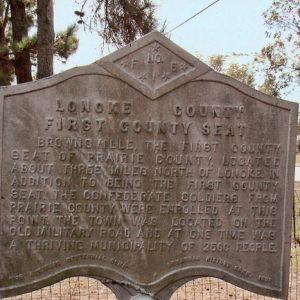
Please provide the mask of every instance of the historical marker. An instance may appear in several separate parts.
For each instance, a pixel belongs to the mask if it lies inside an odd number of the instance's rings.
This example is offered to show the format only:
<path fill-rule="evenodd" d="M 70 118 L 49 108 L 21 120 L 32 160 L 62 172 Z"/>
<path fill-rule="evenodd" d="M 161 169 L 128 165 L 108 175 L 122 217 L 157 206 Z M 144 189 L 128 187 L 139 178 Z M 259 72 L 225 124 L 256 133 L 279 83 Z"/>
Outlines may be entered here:
<path fill-rule="evenodd" d="M 105 279 L 107 284 L 120 284 L 130 290 L 161 299 L 168 299 L 174 287 L 195 277 L 204 276 L 218 277 L 246 289 L 265 295 L 286 298 L 288 291 L 292 199 L 297 116 L 297 104 L 269 97 L 214 71 L 158 33 L 154 32 L 89 66 L 74 69 L 48 79 L 1 90 L 1 137 L 0 276 L 0 296 L 15 295 L 43 287 L 70 276 L 81 275 Z"/>

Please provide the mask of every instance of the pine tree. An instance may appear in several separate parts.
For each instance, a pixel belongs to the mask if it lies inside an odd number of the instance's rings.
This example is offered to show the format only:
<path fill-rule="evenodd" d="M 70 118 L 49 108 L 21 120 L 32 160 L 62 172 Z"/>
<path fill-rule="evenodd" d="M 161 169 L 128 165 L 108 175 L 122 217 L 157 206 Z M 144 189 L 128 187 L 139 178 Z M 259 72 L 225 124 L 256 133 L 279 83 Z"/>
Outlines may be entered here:
<path fill-rule="evenodd" d="M 54 37 L 53 24 L 53 0 L 0 0 L 0 85 L 6 85 L 10 84 L 15 76 L 17 83 L 27 82 L 32 80 L 32 67 L 37 65 L 37 77 L 42 78 L 53 74 L 53 55 L 58 56 L 64 61 L 75 52 L 78 46 L 78 40 L 76 36 L 77 26 L 73 25 L 68 26 L 66 30 L 58 33 Z M 120 47 L 153 30 L 158 26 L 154 14 L 154 6 L 150 0 L 85 0 L 81 2 L 80 9 L 74 13 L 79 17 L 78 23 L 97 31 L 102 38 L 104 43 L 109 43 Z M 37 34 L 28 35 L 32 28 L 37 26 Z M 87 11 L 86 4 L 88 4 L 92 7 L 91 11 Z"/>
<path fill-rule="evenodd" d="M 0 85 L 8 85 L 12 83 L 15 76 L 17 83 L 27 82 L 32 80 L 33 67 L 38 66 L 38 78 L 53 75 L 53 54 L 58 56 L 65 60 L 76 51 L 78 44 L 78 40 L 76 36 L 76 26 L 69 26 L 65 31 L 60 32 L 54 37 L 53 26 L 53 22 L 45 12 L 51 7 L 52 1 L 48 0 L 41 0 L 42 5 L 49 3 L 48 6 L 41 6 L 39 12 L 39 22 L 37 21 L 37 1 L 33 0 L 0 0 Z M 29 32 L 31 28 L 35 27 L 38 22 L 38 34 L 35 33 L 29 36 Z"/>
<path fill-rule="evenodd" d="M 53 10 L 53 0 L 37 0 L 37 53 L 38 53 L 37 60 L 37 77 L 38 79 L 53 75 L 53 65 L 54 45 L 54 41 L 55 35 L 54 31 Z"/>
<path fill-rule="evenodd" d="M 96 30 L 103 40 L 103 43 L 112 44 L 118 47 L 128 44 L 138 38 L 156 29 L 158 25 L 155 15 L 155 6 L 151 0 L 95 0 L 87 1 L 78 1 L 82 4 L 79 10 L 74 12 L 79 18 L 78 23 L 89 29 Z"/>

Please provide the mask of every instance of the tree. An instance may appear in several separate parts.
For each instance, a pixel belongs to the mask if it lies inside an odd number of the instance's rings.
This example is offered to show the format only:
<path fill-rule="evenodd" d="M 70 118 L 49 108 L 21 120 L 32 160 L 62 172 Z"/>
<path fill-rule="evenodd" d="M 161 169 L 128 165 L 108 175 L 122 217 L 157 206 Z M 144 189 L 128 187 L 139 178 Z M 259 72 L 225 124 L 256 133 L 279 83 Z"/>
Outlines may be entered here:
<path fill-rule="evenodd" d="M 53 10 L 53 0 L 37 0 L 37 27 L 38 25 L 37 34 L 37 54 L 38 52 L 37 61 L 37 77 L 38 79 L 53 75 L 53 66 L 54 44 L 55 35 L 54 31 Z"/>
<path fill-rule="evenodd" d="M 69 26 L 64 32 L 57 33 L 54 37 L 53 22 L 53 0 L 0 0 L 0 85 L 7 85 L 11 83 L 15 74 L 18 83 L 26 82 L 32 80 L 32 66 L 37 66 L 37 77 L 42 78 L 53 74 L 53 55 L 56 55 L 65 60 L 76 51 L 78 44 L 78 40 L 75 35 L 77 26 L 73 25 Z M 141 35 L 143 35 L 155 29 L 157 24 L 154 14 L 154 6 L 150 0 L 82 0 L 77 2 L 80 4 L 80 9 L 74 13 L 79 17 L 78 23 L 90 28 L 98 31 L 104 42 L 120 46 L 129 43 Z M 37 33 L 33 34 L 29 36 L 29 32 L 37 25 Z"/>
<path fill-rule="evenodd" d="M 208 61 L 207 62 L 214 70 L 218 72 L 223 73 L 228 76 L 232 77 L 252 87 L 255 87 L 255 76 L 253 68 L 252 70 L 249 64 L 244 64 L 233 62 L 228 63 L 228 58 L 231 58 L 231 56 L 225 55 L 215 54 L 217 55 L 212 55 L 208 57 Z"/>
<path fill-rule="evenodd" d="M 286 1 L 274 0 L 271 6 L 263 15 L 267 27 L 266 36 L 272 41 L 260 50 L 261 51 L 252 55 L 244 53 L 243 54 L 213 55 L 208 58 L 208 64 L 217 71 L 225 74 L 241 81 L 263 92 L 272 96 L 279 97 L 291 91 L 295 85 L 300 84 L 300 4 L 299 0 L 288 0 Z M 233 62 L 234 59 L 242 56 L 248 58 L 249 64 L 242 64 L 238 62 Z"/>
<path fill-rule="evenodd" d="M 9 25 L 9 7 L 4 1 L 0 1 L 0 86 L 3 85 L 7 85 L 12 81 L 13 77 L 14 70 L 13 69 L 13 65 L 9 58 L 9 49 L 7 43 L 7 34 L 10 30 L 6 29 Z"/>
<path fill-rule="evenodd" d="M 89 1 L 86 0 L 78 2 L 81 4 L 80 9 L 74 12 L 79 18 L 78 23 L 81 24 L 87 28 L 97 31 L 99 35 L 103 40 L 104 43 L 111 44 L 121 48 L 124 44 L 128 44 L 136 39 L 140 36 L 144 35 L 157 28 L 158 24 L 154 15 L 155 11 L 155 7 L 151 0 L 97 0 Z M 90 7 L 86 5 L 90 3 Z"/>
<path fill-rule="evenodd" d="M 249 86 L 253 87 L 255 86 L 254 71 L 250 69 L 250 68 L 249 64 L 245 64 L 231 63 L 228 67 L 226 71 L 226 74 L 231 77 L 235 78 L 238 80 L 239 80 L 245 84 L 249 85 Z"/>
<path fill-rule="evenodd" d="M 31 66 L 30 53 L 28 47 L 23 47 L 22 43 L 26 43 L 26 39 L 28 38 L 28 33 L 30 25 L 29 19 L 26 13 L 26 5 L 28 4 L 21 0 L 9 0 L 7 5 L 10 7 L 11 16 L 12 38 L 14 43 L 13 47 L 14 57 L 14 64 L 16 77 L 18 83 L 24 83 L 22 82 L 32 81 Z"/>
<path fill-rule="evenodd" d="M 266 88 L 273 87 L 273 96 L 279 96 L 282 89 L 291 88 L 292 85 L 300 83 L 300 4 L 299 0 L 285 0 L 287 1 L 274 0 L 270 8 L 263 14 L 267 28 L 266 35 L 273 41 L 264 47 L 256 59 L 257 63 L 262 64 L 264 73 L 266 79 L 261 88 Z"/>
<path fill-rule="evenodd" d="M 36 27 L 37 19 L 36 11 L 37 9 L 37 1 L 33 0 L 0 0 L 0 85 L 9 85 L 13 80 L 15 75 L 17 83 L 27 82 L 32 80 L 32 67 L 37 65 L 38 51 L 46 61 L 46 55 L 43 56 L 43 51 L 48 53 L 48 65 L 50 65 L 49 60 L 49 51 L 54 51 L 54 54 L 66 60 L 70 55 L 76 51 L 78 44 L 78 40 L 75 35 L 76 30 L 76 26 L 70 26 L 64 31 L 57 34 L 55 38 L 54 47 L 49 44 L 45 47 L 45 41 L 43 40 L 47 38 L 48 32 L 38 40 L 37 32 L 29 36 L 29 30 Z M 43 20 L 38 21 L 41 32 L 43 32 L 43 26 L 53 26 L 52 21 L 48 17 Z M 47 65 L 40 60 L 38 63 L 41 67 Z M 41 18 L 46 15 L 44 10 L 40 11 Z M 53 72 L 49 72 L 40 76 L 49 76 Z M 45 3 L 50 1 L 46 0 L 40 2 Z"/>

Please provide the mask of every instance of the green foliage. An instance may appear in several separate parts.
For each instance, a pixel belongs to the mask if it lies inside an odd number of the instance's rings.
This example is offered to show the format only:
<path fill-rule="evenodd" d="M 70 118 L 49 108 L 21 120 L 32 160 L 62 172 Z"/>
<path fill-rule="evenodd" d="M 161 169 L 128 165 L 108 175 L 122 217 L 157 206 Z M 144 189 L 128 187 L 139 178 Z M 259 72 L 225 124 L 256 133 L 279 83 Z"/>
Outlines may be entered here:
<path fill-rule="evenodd" d="M 272 91 L 273 96 L 280 96 L 284 90 L 289 91 L 296 84 L 300 83 L 300 0 L 285 0 L 287 1 L 274 0 L 270 8 L 264 13 L 265 23 L 267 27 L 266 35 L 272 41 L 267 45 L 265 46 L 257 56 L 255 61 L 260 69 L 264 74 L 265 80 L 261 87 L 263 89 L 265 88 Z"/>
<path fill-rule="evenodd" d="M 112 44 L 118 47 L 120 47 L 131 42 L 141 36 L 157 28 L 157 22 L 154 16 L 155 10 L 154 4 L 149 0 L 94 0 L 90 2 L 90 7 L 86 7 L 87 1 L 77 1 L 82 4 L 81 9 L 74 12 L 79 18 L 78 23 L 83 25 L 88 28 L 97 31 L 102 38 L 104 43 Z"/>
<path fill-rule="evenodd" d="M 37 35 L 34 30 L 37 26 L 36 13 L 36 0 L 23 0 L 26 12 L 26 24 L 33 33 L 29 36 L 23 36 L 22 40 L 18 41 L 13 40 L 11 22 L 10 14 L 11 16 L 9 2 L 7 1 L 0 0 L 0 85 L 9 85 L 14 79 L 14 69 L 15 55 L 26 52 L 30 54 L 31 62 L 32 65 L 36 65 L 37 57 Z M 76 26 L 73 25 L 68 27 L 65 31 L 58 33 L 54 44 L 54 53 L 64 61 L 65 61 L 77 50 L 78 44 L 78 39 L 76 36 Z"/>
<path fill-rule="evenodd" d="M 243 83 L 253 87 L 255 86 L 255 80 L 254 71 L 250 66 L 249 64 L 242 64 L 234 62 L 228 62 L 228 58 L 230 58 L 230 56 L 226 55 L 215 54 L 208 57 L 207 61 L 208 65 L 216 71 L 222 73 L 223 73 L 228 76 L 232 77 L 242 82 Z"/>
<path fill-rule="evenodd" d="M 11 53 L 8 42 L 11 36 L 11 27 L 9 26 L 8 17 L 9 17 L 8 12 L 8 6 L 6 1 L 2 0 L 0 0 L 0 86 L 7 85 L 11 84 L 10 83 L 13 79 L 13 75 L 14 71 L 13 64 L 11 58 Z"/>
<path fill-rule="evenodd" d="M 59 56 L 62 60 L 64 63 L 69 57 L 69 56 L 76 52 L 78 45 L 79 41 L 76 35 L 77 28 L 76 24 L 68 27 L 65 31 L 59 32 L 57 34 L 55 39 L 54 46 L 55 55 Z"/>
<path fill-rule="evenodd" d="M 254 71 L 250 69 L 249 65 L 248 64 L 244 64 L 232 63 L 228 66 L 227 72 L 226 70 L 226 75 L 230 76 L 237 79 L 246 84 L 252 87 L 254 87 Z"/>
<path fill-rule="evenodd" d="M 84 0 L 74 0 L 80 5 L 80 9 L 74 12 L 79 18 L 78 23 L 90 28 L 94 28 L 103 39 L 103 42 L 113 44 L 119 47 L 132 41 L 140 36 L 145 34 L 153 30 L 157 27 L 157 22 L 154 16 L 155 7 L 150 0 L 94 0 L 90 1 Z M 31 64 L 35 66 L 37 59 L 37 37 L 36 33 L 26 36 L 17 41 L 13 40 L 11 32 L 11 8 L 8 1 L 0 0 L 0 85 L 9 84 L 13 81 L 14 73 L 14 69 L 15 55 L 25 52 L 30 54 Z M 76 36 L 77 27 L 73 25 L 68 27 L 65 31 L 57 33 L 54 45 L 54 53 L 65 62 L 77 49 L 79 40 Z M 22 0 L 25 5 L 26 17 L 26 25 L 29 32 L 34 32 L 37 25 L 36 13 L 37 5 L 37 0 Z"/>
<path fill-rule="evenodd" d="M 218 55 L 213 55 L 208 58 L 208 64 L 215 70 L 230 76 L 263 92 L 272 96 L 279 97 L 290 92 L 294 86 L 300 84 L 300 0 L 288 0 L 284 1 L 278 0 L 274 0 L 270 8 L 263 14 L 267 28 L 266 35 L 270 39 L 270 43 L 263 47 L 260 52 L 253 55 L 245 54 Z M 248 65 L 232 61 L 239 56 L 243 56 L 248 57 Z"/>
<path fill-rule="evenodd" d="M 224 65 L 226 58 L 226 56 L 225 55 L 217 54 L 215 55 L 211 55 L 208 59 L 208 63 L 215 71 L 220 72 L 224 72 Z"/>
<path fill-rule="evenodd" d="M 9 45 L 10 50 L 14 52 L 12 53 L 23 52 L 27 51 L 33 53 L 31 54 L 36 54 L 35 50 L 36 46 L 37 38 L 36 34 L 31 35 L 33 36 L 23 37 L 23 39 L 21 41 L 17 42 L 15 42 L 12 40 Z"/>

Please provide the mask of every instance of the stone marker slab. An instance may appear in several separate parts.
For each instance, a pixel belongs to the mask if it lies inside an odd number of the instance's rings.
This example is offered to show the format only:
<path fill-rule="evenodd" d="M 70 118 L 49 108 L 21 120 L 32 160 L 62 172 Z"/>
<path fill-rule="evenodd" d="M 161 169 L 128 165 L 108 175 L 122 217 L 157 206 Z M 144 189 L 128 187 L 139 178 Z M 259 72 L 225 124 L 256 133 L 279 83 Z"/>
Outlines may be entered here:
<path fill-rule="evenodd" d="M 174 289 L 184 282 L 196 277 L 209 276 L 220 278 L 243 288 L 265 295 L 281 298 L 287 298 L 288 287 L 297 111 L 297 104 L 267 96 L 223 75 L 218 74 L 160 34 L 154 32 L 91 65 L 74 69 L 44 80 L 0 90 L 1 128 L 0 277 L 0 296 L 10 296 L 31 291 L 75 275 L 89 276 L 102 280 L 111 287 L 117 284 L 124 285 L 128 295 L 141 294 L 167 300 Z"/>

